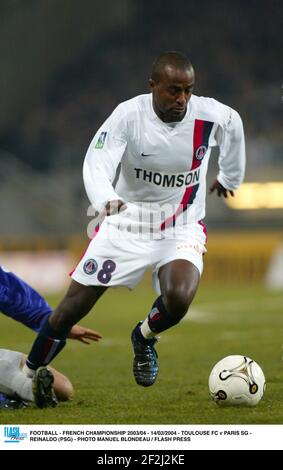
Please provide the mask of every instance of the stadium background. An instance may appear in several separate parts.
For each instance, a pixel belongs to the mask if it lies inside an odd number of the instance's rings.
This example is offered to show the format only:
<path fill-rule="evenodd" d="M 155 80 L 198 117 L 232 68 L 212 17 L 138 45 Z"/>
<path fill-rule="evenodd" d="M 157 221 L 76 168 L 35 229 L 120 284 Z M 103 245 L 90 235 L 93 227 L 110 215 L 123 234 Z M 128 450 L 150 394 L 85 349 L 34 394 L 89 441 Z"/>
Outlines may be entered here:
<path fill-rule="evenodd" d="M 259 312 L 253 297 L 258 297 L 265 312 L 264 300 L 274 292 L 277 307 L 270 317 L 271 321 L 282 304 L 283 272 L 283 160 L 282 105 L 282 5 L 280 1 L 248 0 L 229 1 L 181 0 L 175 4 L 169 1 L 109 0 L 100 1 L 86 0 L 28 0 L 0 0 L 0 44 L 2 72 L 0 78 L 0 211 L 1 216 L 0 243 L 1 262 L 21 275 L 44 294 L 60 294 L 68 282 L 67 273 L 87 243 L 86 227 L 90 219 L 87 215 L 88 201 L 84 191 L 81 171 L 84 155 L 95 131 L 119 102 L 146 91 L 152 60 L 163 50 L 180 50 L 189 55 L 196 70 L 196 94 L 214 97 L 238 110 L 244 120 L 247 148 L 247 183 L 260 183 L 243 199 L 252 209 L 233 209 L 214 195 L 208 197 L 206 224 L 209 234 L 204 277 L 198 299 L 219 300 L 224 296 L 230 306 L 241 298 L 249 299 L 238 319 L 239 323 L 252 311 Z M 130 302 L 123 293 L 107 294 L 110 311 L 120 302 L 125 302 L 125 307 L 138 310 L 133 293 Z M 210 162 L 208 182 L 213 180 L 217 166 L 217 154 Z M 149 297 L 153 295 L 148 276 L 139 289 L 146 290 Z M 2 346 L 14 345 L 13 340 L 3 332 Z M 283 320 L 277 316 L 272 328 L 281 332 Z M 123 333 L 127 335 L 133 322 L 128 319 Z M 29 340 L 15 342 L 28 350 Z M 281 361 L 281 346 L 278 338 L 277 359 Z M 149 307 L 145 303 L 139 314 L 143 317 Z M 58 301 L 56 297 L 48 297 L 52 305 Z M 19 327 L 18 334 L 28 339 Z M 138 289 L 136 298 L 143 297 Z"/>

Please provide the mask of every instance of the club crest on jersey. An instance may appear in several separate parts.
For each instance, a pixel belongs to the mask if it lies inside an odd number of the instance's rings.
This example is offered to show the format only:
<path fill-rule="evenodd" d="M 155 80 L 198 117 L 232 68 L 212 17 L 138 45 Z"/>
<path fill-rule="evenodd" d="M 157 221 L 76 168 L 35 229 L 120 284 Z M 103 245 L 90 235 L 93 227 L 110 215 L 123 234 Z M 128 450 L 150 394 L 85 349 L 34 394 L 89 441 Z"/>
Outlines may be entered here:
<path fill-rule="evenodd" d="M 97 142 L 95 146 L 96 149 L 102 149 L 104 147 L 105 139 L 106 141 L 107 132 L 103 131 L 99 136 Z"/>
<path fill-rule="evenodd" d="M 90 275 L 94 274 L 97 270 L 98 269 L 98 265 L 95 259 L 89 259 L 84 263 L 83 268 L 83 269 L 86 274 Z"/>
<path fill-rule="evenodd" d="M 196 149 L 196 151 L 195 156 L 197 160 L 202 160 L 205 155 L 205 154 L 207 151 L 207 147 L 204 145 L 201 146 Z"/>

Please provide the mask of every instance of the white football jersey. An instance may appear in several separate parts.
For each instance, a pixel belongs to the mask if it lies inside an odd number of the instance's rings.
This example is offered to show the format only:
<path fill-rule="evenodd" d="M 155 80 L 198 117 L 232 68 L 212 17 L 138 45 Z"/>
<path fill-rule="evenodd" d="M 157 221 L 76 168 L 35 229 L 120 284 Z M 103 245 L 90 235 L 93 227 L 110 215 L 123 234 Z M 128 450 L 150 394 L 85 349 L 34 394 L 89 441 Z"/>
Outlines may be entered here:
<path fill-rule="evenodd" d="M 187 112 L 182 121 L 168 124 L 159 119 L 152 106 L 152 93 L 138 96 L 120 104 L 100 128 L 91 143 L 86 156 L 83 170 L 85 187 L 89 198 L 96 210 L 101 211 L 108 201 L 120 199 L 126 202 L 128 209 L 109 218 L 114 223 L 132 220 L 137 220 L 141 223 L 148 223 L 150 213 L 160 213 L 159 228 L 163 230 L 173 225 L 192 223 L 203 219 L 205 215 L 206 177 L 208 163 L 212 147 L 219 146 L 219 172 L 217 179 L 227 190 L 237 189 L 244 177 L 245 159 L 245 148 L 243 126 L 239 114 L 234 110 L 212 98 L 192 96 L 188 104 Z M 119 165 L 119 177 L 115 176 Z M 112 186 L 115 179 L 115 188 Z"/>

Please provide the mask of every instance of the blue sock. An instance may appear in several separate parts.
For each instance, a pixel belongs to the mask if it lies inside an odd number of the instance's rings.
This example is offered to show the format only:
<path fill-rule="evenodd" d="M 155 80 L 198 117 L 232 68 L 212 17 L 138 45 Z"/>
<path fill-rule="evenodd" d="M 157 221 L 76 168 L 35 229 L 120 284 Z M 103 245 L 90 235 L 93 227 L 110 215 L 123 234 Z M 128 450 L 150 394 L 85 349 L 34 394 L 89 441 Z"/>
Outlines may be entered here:
<path fill-rule="evenodd" d="M 175 325 L 180 321 L 180 317 L 176 316 L 173 316 L 167 312 L 166 308 L 162 299 L 162 295 L 156 299 L 153 305 L 151 311 L 148 316 L 148 323 L 149 327 L 153 333 L 160 333 Z"/>
<path fill-rule="evenodd" d="M 66 339 L 69 333 L 69 330 L 60 335 L 53 329 L 49 323 L 49 316 L 43 324 L 39 333 L 33 344 L 32 348 L 28 356 L 26 363 L 29 369 L 35 370 L 42 366 L 50 363 L 64 347 L 66 343 Z"/>

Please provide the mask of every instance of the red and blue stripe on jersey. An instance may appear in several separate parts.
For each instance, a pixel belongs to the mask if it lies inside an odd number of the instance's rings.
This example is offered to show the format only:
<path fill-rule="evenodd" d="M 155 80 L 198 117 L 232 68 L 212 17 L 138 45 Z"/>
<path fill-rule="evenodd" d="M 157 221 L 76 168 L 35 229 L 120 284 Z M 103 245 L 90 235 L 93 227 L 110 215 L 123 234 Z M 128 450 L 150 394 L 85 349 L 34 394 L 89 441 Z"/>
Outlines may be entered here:
<path fill-rule="evenodd" d="M 208 144 L 213 124 L 213 122 L 195 119 L 193 139 L 193 157 L 192 161 L 191 170 L 198 168 L 201 164 L 203 159 L 198 158 L 198 150 L 200 147 L 204 147 L 208 148 Z M 161 230 L 164 230 L 169 227 L 175 225 L 177 217 L 182 213 L 187 210 L 188 206 L 192 204 L 196 196 L 197 192 L 199 188 L 199 184 L 186 188 L 185 192 L 175 214 L 165 220 L 161 225 Z"/>

